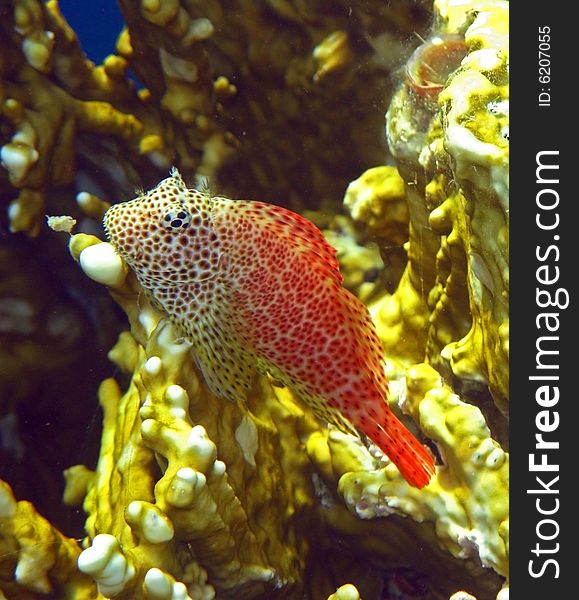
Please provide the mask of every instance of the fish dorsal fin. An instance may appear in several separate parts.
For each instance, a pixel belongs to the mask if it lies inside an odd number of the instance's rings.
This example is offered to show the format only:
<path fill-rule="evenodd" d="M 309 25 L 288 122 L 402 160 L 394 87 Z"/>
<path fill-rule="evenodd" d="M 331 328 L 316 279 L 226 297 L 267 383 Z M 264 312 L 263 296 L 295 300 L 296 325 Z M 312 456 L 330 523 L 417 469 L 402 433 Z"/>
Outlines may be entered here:
<path fill-rule="evenodd" d="M 231 226 L 239 226 L 244 218 L 251 222 L 251 228 L 254 236 L 260 231 L 266 231 L 274 238 L 287 244 L 296 252 L 300 253 L 312 268 L 318 268 L 340 285 L 343 281 L 343 277 L 339 270 L 339 263 L 336 257 L 336 250 L 327 242 L 319 228 L 307 219 L 298 214 L 283 207 L 256 201 L 231 200 L 219 197 L 213 199 L 215 208 L 214 217 L 217 221 L 229 220 Z"/>
<path fill-rule="evenodd" d="M 301 215 L 280 206 L 255 201 L 246 203 L 249 210 L 255 211 L 256 218 L 263 218 L 263 227 L 274 230 L 275 234 L 284 238 L 298 250 L 313 259 L 317 265 L 325 267 L 329 275 L 341 284 L 344 279 L 339 270 L 339 263 L 336 257 L 336 249 L 329 244 L 318 227 Z"/>

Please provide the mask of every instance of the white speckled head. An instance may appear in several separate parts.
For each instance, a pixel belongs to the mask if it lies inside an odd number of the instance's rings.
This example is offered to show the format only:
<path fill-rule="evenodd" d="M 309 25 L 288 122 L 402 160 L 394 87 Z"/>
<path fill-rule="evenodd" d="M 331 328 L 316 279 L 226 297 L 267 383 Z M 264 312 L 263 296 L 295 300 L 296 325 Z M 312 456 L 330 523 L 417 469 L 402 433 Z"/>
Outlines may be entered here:
<path fill-rule="evenodd" d="M 218 263 L 217 238 L 211 229 L 210 220 L 211 199 L 206 193 L 187 189 L 178 171 L 173 170 L 170 177 L 162 181 L 153 189 L 129 201 L 111 206 L 104 215 L 103 224 L 108 237 L 118 252 L 135 272 L 142 284 L 156 295 L 156 287 L 196 281 L 201 276 L 210 274 Z"/>

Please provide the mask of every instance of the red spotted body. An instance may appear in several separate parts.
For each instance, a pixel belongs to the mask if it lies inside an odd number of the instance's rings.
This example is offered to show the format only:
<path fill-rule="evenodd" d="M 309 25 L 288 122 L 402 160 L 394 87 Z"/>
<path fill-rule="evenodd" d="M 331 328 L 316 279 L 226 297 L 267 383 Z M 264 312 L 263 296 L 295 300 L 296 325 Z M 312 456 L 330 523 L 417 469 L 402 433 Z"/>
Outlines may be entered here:
<path fill-rule="evenodd" d="M 267 371 L 293 390 L 318 416 L 350 431 L 353 426 L 364 433 L 390 457 L 410 484 L 420 488 L 427 484 L 434 471 L 433 458 L 395 416 L 386 403 L 388 387 L 383 368 L 383 350 L 366 307 L 343 286 L 335 251 L 311 222 L 284 208 L 259 202 L 235 201 L 187 189 L 176 169 L 168 179 L 134 200 L 112 206 L 104 216 L 105 229 L 113 245 L 134 271 L 152 303 L 166 313 L 192 343 L 196 359 L 209 387 L 218 395 L 231 400 L 244 399 L 256 370 Z"/>

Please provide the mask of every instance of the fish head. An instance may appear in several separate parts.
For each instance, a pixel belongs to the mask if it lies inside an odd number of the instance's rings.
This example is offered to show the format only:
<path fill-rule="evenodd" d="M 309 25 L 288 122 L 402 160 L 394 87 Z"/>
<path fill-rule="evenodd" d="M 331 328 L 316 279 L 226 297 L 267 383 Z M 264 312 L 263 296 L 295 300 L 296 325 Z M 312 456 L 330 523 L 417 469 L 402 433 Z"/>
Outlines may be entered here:
<path fill-rule="evenodd" d="M 105 213 L 103 223 L 108 239 L 117 251 L 135 272 L 142 283 L 171 284 L 184 283 L 198 279 L 200 271 L 213 269 L 218 261 L 215 236 L 212 232 L 211 224 L 210 197 L 207 193 L 187 188 L 175 169 L 170 177 L 160 182 L 155 188 L 128 201 L 112 205 Z"/>

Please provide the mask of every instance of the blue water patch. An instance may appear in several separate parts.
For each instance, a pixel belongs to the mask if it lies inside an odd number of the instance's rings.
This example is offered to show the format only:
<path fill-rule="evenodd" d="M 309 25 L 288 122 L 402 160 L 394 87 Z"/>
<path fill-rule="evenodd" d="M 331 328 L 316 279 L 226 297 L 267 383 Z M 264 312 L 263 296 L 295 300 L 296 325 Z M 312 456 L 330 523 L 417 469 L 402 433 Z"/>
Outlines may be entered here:
<path fill-rule="evenodd" d="M 118 36 L 122 29 L 124 22 L 116 0 L 101 0 L 97 2 L 82 0 L 59 0 L 59 6 L 62 13 L 79 38 L 82 47 L 88 58 L 97 64 L 101 64 L 104 58 L 115 51 L 115 44 Z"/>

